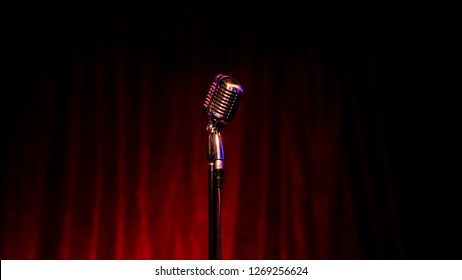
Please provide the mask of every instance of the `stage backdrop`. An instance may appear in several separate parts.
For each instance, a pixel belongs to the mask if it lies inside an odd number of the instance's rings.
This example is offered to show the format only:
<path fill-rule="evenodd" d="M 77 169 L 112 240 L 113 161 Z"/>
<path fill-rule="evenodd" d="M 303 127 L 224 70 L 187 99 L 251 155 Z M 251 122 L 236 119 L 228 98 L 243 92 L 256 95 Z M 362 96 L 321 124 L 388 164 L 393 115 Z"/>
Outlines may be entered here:
<path fill-rule="evenodd" d="M 27 10 L 17 9 L 18 19 L 13 24 L 9 72 L 12 89 L 2 91 L 2 127 L 4 143 L 1 147 L 1 259 L 208 259 L 208 165 L 206 161 L 207 119 L 202 110 L 203 101 L 215 76 L 220 73 L 232 76 L 242 84 L 244 93 L 234 121 L 226 125 L 222 133 L 225 153 L 225 179 L 222 194 L 222 250 L 224 259 L 430 259 L 461 257 L 452 248 L 462 248 L 452 225 L 453 209 L 442 194 L 409 176 L 417 174 L 410 167 L 410 94 L 414 89 L 419 58 L 409 27 L 382 26 L 370 14 L 371 32 L 365 22 L 352 23 L 337 15 L 321 20 L 309 20 L 316 10 L 303 11 L 300 7 L 286 8 L 219 10 L 205 6 L 179 7 L 152 4 L 76 5 L 57 8 L 42 3 Z"/>

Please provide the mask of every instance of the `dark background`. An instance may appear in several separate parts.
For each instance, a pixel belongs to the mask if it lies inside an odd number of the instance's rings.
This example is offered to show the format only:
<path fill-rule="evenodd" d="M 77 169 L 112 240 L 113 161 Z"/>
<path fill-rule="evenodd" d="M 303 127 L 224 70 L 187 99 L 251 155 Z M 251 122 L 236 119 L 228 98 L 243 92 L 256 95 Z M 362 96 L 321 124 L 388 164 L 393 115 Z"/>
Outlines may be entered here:
<path fill-rule="evenodd" d="M 459 172 L 454 138 L 461 125 L 452 124 L 458 114 L 451 96 L 458 95 L 455 22 L 449 9 L 405 7 L 316 7 L 312 5 L 268 5 L 252 8 L 233 4 L 199 3 L 188 5 L 147 2 L 116 2 L 108 5 L 71 1 L 64 4 L 41 3 L 5 7 L 4 41 L 4 82 L 1 101 L 3 141 L 1 151 L 1 259 L 207 259 L 207 208 L 206 117 L 200 108 L 213 78 L 220 73 L 231 75 L 243 85 L 244 95 L 234 121 L 223 129 L 226 171 L 223 193 L 223 259 L 461 259 L 459 185 L 454 179 Z"/>

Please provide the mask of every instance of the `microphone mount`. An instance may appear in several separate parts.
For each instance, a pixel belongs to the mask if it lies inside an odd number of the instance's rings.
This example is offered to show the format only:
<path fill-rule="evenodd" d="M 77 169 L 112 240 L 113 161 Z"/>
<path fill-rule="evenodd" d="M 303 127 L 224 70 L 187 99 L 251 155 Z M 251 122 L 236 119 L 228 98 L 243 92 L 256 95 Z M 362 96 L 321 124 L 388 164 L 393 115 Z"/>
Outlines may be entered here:
<path fill-rule="evenodd" d="M 220 169 L 224 169 L 224 151 L 222 142 L 221 131 L 224 126 L 222 123 L 210 120 L 207 126 L 208 136 L 207 161 L 214 165 L 214 169 L 216 170 Z M 222 187 L 220 183 L 218 187 Z"/>

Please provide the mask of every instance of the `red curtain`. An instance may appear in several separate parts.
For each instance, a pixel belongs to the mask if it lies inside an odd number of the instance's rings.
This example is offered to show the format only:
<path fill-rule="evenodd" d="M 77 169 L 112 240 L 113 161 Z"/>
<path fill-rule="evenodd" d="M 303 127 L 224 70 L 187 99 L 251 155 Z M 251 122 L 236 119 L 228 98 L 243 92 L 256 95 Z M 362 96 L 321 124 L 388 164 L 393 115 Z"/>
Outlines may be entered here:
<path fill-rule="evenodd" d="M 208 196 L 206 150 L 206 117 L 200 108 L 213 78 L 219 73 L 231 75 L 243 85 L 244 93 L 235 118 L 222 132 L 225 152 L 225 178 L 222 196 L 222 250 L 224 259 L 335 259 L 450 258 L 455 254 L 437 245 L 436 239 L 448 245 L 434 211 L 424 207 L 432 194 L 427 188 L 419 188 L 421 200 L 411 200 L 417 188 L 405 176 L 406 161 L 408 96 L 414 76 L 409 76 L 408 47 L 396 43 L 401 37 L 360 36 L 341 27 L 333 27 L 321 37 L 297 11 L 288 21 L 273 20 L 272 16 L 249 9 L 232 16 L 204 8 L 178 8 L 126 4 L 113 7 L 77 7 L 77 12 L 63 11 L 58 15 L 50 14 L 33 24 L 37 16 L 26 12 L 27 24 L 17 24 L 27 36 L 18 41 L 12 69 L 16 90 L 3 100 L 5 141 L 2 146 L 1 259 L 208 259 Z"/>

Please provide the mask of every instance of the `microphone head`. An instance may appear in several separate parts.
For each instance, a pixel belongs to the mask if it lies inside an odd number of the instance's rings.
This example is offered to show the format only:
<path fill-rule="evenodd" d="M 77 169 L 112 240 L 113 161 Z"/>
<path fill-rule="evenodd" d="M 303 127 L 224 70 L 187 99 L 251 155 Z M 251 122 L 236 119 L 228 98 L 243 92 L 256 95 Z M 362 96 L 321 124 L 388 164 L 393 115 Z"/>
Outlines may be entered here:
<path fill-rule="evenodd" d="M 227 123 L 232 121 L 243 93 L 243 89 L 239 82 L 227 75 L 218 74 L 215 78 L 204 101 L 203 107 L 204 111 L 209 118 L 217 122 Z"/>

